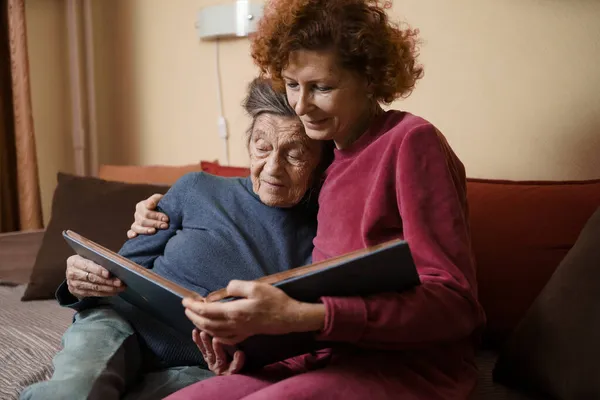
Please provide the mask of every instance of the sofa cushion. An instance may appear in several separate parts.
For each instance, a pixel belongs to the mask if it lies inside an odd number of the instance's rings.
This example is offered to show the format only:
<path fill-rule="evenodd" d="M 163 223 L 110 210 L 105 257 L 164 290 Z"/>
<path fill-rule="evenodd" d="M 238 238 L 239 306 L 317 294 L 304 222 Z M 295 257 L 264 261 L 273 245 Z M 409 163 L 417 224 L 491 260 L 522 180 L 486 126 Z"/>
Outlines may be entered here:
<path fill-rule="evenodd" d="M 553 274 L 550 280 L 509 339 L 498 360 L 494 375 L 497 380 L 512 386 L 525 388 L 546 394 L 553 398 L 568 399 L 600 399 L 600 376 L 597 363 L 600 359 L 600 346 L 597 341 L 600 336 L 600 245 L 600 207 L 586 224 L 575 244 Z"/>
<path fill-rule="evenodd" d="M 68 308 L 61 307 L 56 301 L 40 301 L 24 303 L 20 301 L 26 286 L 8 287 L 0 285 L 0 358 L 2 365 L 0 372 L 0 399 L 6 400 L 17 399 L 24 388 L 39 381 L 46 380 L 52 376 L 53 368 L 52 359 L 61 348 L 61 337 L 72 322 L 74 311 Z"/>
<path fill-rule="evenodd" d="M 245 167 L 229 166 L 225 166 L 221 165 L 217 162 L 201 161 L 202 170 L 208 173 L 219 176 L 228 177 L 244 177 L 248 176 L 250 172 L 249 168 Z"/>
<path fill-rule="evenodd" d="M 105 180 L 132 183 L 141 183 L 152 184 L 171 185 L 182 176 L 188 173 L 202 171 L 202 167 L 200 163 L 179 166 L 159 165 L 142 166 L 120 165 L 101 165 L 98 173 L 98 177 Z"/>
<path fill-rule="evenodd" d="M 470 179 L 468 183 L 468 198 L 470 209 L 471 232 L 477 267 L 480 301 L 485 310 L 488 320 L 485 336 L 487 343 L 496 346 L 502 343 L 517 324 L 545 285 L 560 262 L 572 247 L 585 223 L 600 205 L 600 180 L 577 182 L 519 182 Z"/>
<path fill-rule="evenodd" d="M 58 184 L 53 196 L 52 214 L 33 268 L 23 300 L 53 299 L 55 291 L 65 277 L 66 259 L 74 253 L 62 236 L 63 231 L 69 229 L 81 234 L 114 251 L 118 251 L 127 238 L 126 233 L 132 222 L 136 203 L 155 193 L 166 193 L 168 186 L 114 182 L 88 177 L 81 177 L 58 173 Z"/>

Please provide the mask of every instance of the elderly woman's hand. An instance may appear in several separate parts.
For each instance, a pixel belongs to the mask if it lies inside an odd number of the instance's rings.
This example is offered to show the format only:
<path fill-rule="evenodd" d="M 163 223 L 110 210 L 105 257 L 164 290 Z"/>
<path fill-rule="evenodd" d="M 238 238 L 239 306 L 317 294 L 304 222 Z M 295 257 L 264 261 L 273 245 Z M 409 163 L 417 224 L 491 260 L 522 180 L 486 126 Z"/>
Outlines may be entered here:
<path fill-rule="evenodd" d="M 74 255 L 67 259 L 66 277 L 69 292 L 79 298 L 90 297 L 103 297 L 116 295 L 125 289 L 125 285 L 118 278 L 110 278 L 110 272 L 97 264 L 78 255 Z"/>
<path fill-rule="evenodd" d="M 228 295 L 243 298 L 236 301 L 208 303 L 198 299 L 188 298 L 183 300 L 186 315 L 198 329 L 207 333 L 221 343 L 231 345 L 239 343 L 251 336 L 258 334 L 282 334 L 294 332 L 318 331 L 324 328 L 325 308 L 323 304 L 302 303 L 287 296 L 283 291 L 268 284 L 263 283 L 233 280 L 228 286 L 227 291 Z"/>
<path fill-rule="evenodd" d="M 151 235 L 156 233 L 158 229 L 167 229 L 169 219 L 167 215 L 163 213 L 152 211 L 157 208 L 158 203 L 162 199 L 163 195 L 159 194 L 154 194 L 147 199 L 137 203 L 134 217 L 134 221 L 127 233 L 129 239 L 134 238 L 139 234 Z"/>
<path fill-rule="evenodd" d="M 205 332 L 201 332 L 197 329 L 194 329 L 192 336 L 193 340 L 197 345 L 210 370 L 217 375 L 229 375 L 238 373 L 244 365 L 245 359 L 244 353 L 239 350 L 235 352 L 232 360 L 230 360 L 228 355 L 225 350 L 223 344 L 217 339 L 213 339 L 210 335 Z"/>

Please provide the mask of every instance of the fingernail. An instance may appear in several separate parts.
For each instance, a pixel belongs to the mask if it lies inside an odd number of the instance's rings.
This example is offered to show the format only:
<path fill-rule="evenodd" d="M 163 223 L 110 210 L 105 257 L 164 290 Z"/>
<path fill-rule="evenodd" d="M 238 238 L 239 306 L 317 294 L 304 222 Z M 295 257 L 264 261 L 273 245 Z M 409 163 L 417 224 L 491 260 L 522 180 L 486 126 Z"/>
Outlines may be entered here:
<path fill-rule="evenodd" d="M 165 229 L 169 227 L 168 226 L 167 224 L 161 224 L 160 227 L 161 229 Z"/>
<path fill-rule="evenodd" d="M 122 282 L 121 281 L 117 279 L 116 281 L 115 279 L 115 286 L 116 286 L 118 287 L 122 285 Z"/>
<path fill-rule="evenodd" d="M 153 233 L 154 231 L 155 230 L 151 228 L 146 231 L 149 233 Z"/>
<path fill-rule="evenodd" d="M 162 217 L 161 221 L 162 220 L 164 222 L 168 222 L 168 218 L 166 217 Z"/>

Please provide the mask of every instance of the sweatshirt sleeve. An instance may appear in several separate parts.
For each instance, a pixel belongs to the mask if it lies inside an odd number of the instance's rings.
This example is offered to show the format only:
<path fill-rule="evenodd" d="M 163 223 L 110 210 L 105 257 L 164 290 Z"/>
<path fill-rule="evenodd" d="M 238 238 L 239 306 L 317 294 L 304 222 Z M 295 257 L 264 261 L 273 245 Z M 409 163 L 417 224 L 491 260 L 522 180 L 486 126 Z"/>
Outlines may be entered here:
<path fill-rule="evenodd" d="M 366 347 L 399 350 L 416 348 L 430 344 L 455 341 L 467 338 L 484 323 L 484 314 L 478 302 L 474 263 L 471 250 L 466 197 L 466 180 L 462 166 L 441 134 L 432 125 L 423 125 L 406 134 L 401 143 L 396 162 L 395 188 L 398 208 L 402 219 L 404 239 L 408 242 L 421 280 L 421 285 L 410 291 L 402 293 L 387 293 L 366 297 L 321 297 L 326 309 L 325 327 L 317 337 L 321 340 L 347 342 Z"/>

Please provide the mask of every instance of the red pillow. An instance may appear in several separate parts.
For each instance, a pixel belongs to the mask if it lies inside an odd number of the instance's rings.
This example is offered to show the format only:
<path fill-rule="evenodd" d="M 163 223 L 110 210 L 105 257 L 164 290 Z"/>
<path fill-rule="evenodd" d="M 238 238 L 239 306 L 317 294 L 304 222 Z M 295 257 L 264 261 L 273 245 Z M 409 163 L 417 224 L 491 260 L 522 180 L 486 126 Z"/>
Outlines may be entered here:
<path fill-rule="evenodd" d="M 495 180 L 469 179 L 467 187 L 470 211 L 471 233 L 477 268 L 480 301 L 486 312 L 488 321 L 485 337 L 488 344 L 500 345 L 521 319 L 546 284 L 556 268 L 574 244 L 585 223 L 600 205 L 600 180 L 573 182 L 516 182 Z"/>
<path fill-rule="evenodd" d="M 201 161 L 201 166 L 203 171 L 215 175 L 225 177 L 247 177 L 250 173 L 249 168 L 245 167 L 241 167 L 225 166 L 221 165 L 217 162 Z"/>

